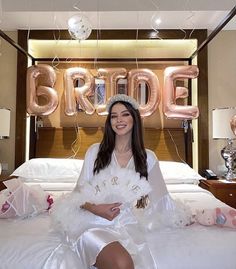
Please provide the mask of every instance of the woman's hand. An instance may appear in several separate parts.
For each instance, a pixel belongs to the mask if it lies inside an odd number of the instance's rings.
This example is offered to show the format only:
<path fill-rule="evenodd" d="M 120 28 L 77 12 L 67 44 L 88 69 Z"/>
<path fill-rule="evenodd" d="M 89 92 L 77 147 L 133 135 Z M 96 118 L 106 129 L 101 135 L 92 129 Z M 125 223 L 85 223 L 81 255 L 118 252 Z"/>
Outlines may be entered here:
<path fill-rule="evenodd" d="M 106 219 L 110 221 L 111 221 L 120 214 L 120 209 L 121 203 L 103 204 L 99 204 L 97 205 L 89 203 L 85 203 L 82 207 L 82 208 L 87 210 L 96 215 Z"/>

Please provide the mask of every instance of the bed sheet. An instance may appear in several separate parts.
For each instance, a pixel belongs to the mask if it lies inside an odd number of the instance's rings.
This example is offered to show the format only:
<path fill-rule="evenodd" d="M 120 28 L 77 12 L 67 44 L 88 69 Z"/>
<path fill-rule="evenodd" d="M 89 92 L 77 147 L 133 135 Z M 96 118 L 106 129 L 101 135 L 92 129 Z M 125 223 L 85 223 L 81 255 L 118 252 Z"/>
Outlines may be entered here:
<path fill-rule="evenodd" d="M 197 224 L 193 224 L 183 229 L 164 229 L 147 234 L 147 240 L 158 267 L 158 269 L 209 269 L 213 268 L 218 269 L 222 268 L 227 269 L 236 269 L 236 261 L 235 257 L 236 253 L 236 229 L 224 228 L 213 226 L 208 227 Z M 226 206 L 224 203 L 217 199 L 209 192 L 193 184 L 172 184 L 167 185 L 169 192 L 174 199 L 178 199 L 190 206 L 193 212 L 198 209 L 211 208 Z"/>
<path fill-rule="evenodd" d="M 53 232 L 50 226 L 50 219 L 48 214 L 43 214 L 36 217 L 22 220 L 0 220 L 0 256 L 1 258 L 0 269 L 14 269 L 12 268 L 22 269 L 30 268 L 39 269 L 45 268 L 46 269 L 53 268 L 66 269 L 72 269 L 79 268 L 80 261 L 76 255 L 67 244 L 63 242 L 57 234 Z"/>
<path fill-rule="evenodd" d="M 236 269 L 235 255 L 236 253 L 236 230 L 228 228 L 221 228 L 213 226 L 209 227 L 194 224 L 185 228 L 173 229 L 167 228 L 147 233 L 146 238 L 158 269 L 209 269 L 213 268 Z M 77 255 L 67 243 L 61 239 L 59 235 L 53 231 L 48 214 L 43 214 L 36 217 L 23 220 L 0 220 L 0 245 L 1 269 L 10 269 L 14 268 L 21 269 L 29 268 L 40 269 L 79 269 L 83 268 Z M 193 184 L 170 184 L 168 188 L 173 198 L 178 199 L 186 203 L 194 210 L 206 207 L 226 206 L 207 191 Z M 57 196 L 62 193 L 58 190 L 52 193 Z"/>

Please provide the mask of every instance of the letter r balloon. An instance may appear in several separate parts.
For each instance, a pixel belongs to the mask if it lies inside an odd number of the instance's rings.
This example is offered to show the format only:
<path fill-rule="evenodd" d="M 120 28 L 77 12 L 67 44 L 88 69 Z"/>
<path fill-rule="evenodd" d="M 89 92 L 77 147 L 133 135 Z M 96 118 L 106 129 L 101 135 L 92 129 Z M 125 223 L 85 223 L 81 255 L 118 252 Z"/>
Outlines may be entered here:
<path fill-rule="evenodd" d="M 64 78 L 65 98 L 65 114 L 69 116 L 75 115 L 77 112 L 77 104 L 80 104 L 82 108 L 85 112 L 87 114 L 92 114 L 96 111 L 93 105 L 90 101 L 88 97 L 93 94 L 94 84 L 95 86 L 95 80 L 91 73 L 87 70 L 88 69 L 78 67 L 74 67 L 66 70 L 64 74 Z M 84 83 L 83 85 L 76 87 L 74 85 L 74 81 L 79 80 L 77 79 L 81 79 Z"/>

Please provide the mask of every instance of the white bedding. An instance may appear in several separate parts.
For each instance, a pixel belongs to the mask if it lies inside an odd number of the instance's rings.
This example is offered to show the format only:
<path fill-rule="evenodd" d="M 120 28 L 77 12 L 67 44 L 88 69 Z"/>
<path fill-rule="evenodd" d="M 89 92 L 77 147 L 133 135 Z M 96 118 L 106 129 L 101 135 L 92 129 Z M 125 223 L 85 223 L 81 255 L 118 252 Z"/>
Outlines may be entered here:
<path fill-rule="evenodd" d="M 76 184 L 76 182 L 39 182 L 41 183 L 33 182 L 27 182 L 25 183 L 29 186 L 34 186 L 39 184 L 44 190 L 48 192 L 52 192 L 52 193 L 56 191 L 72 191 L 74 188 Z"/>
<path fill-rule="evenodd" d="M 213 268 L 218 269 L 236 269 L 236 261 L 235 257 L 236 251 L 236 230 L 228 228 L 220 228 L 215 226 L 207 227 L 198 224 L 194 224 L 183 229 L 164 229 L 147 234 L 147 239 L 152 253 L 159 269 L 209 269 Z M 0 220 L 0 256 L 1 258 L 0 269 L 10 269 L 14 268 L 21 269 L 36 268 L 51 269 L 78 269 L 82 268 L 78 257 L 70 248 L 66 242 L 62 242 L 59 236 L 50 228 L 50 218 L 45 214 L 33 218 L 22 220 Z M 208 192 L 193 184 L 169 184 L 168 188 L 173 198 L 182 200 L 193 209 L 208 208 L 225 205 Z M 55 193 L 57 195 L 61 192 L 58 188 Z"/>
<path fill-rule="evenodd" d="M 58 236 L 50 229 L 50 219 L 47 214 L 24 220 L 0 220 L 0 256 L 1 258 L 0 269 L 11 269 L 15 268 L 20 269 L 25 269 L 32 268 L 37 269 L 46 268 L 44 269 L 63 268 L 70 269 L 78 268 L 79 261 L 76 254 L 72 251 L 67 244 L 63 244 Z"/>
<path fill-rule="evenodd" d="M 192 225 L 184 229 L 174 230 L 164 230 L 160 232 L 155 232 L 155 234 L 150 234 L 147 239 L 153 255 L 154 256 L 159 269 L 213 269 L 211 268 L 220 269 L 236 269 L 236 261 L 235 257 L 236 251 L 236 234 L 235 230 L 224 228 L 220 228 L 212 226 L 208 227 L 197 225 Z"/>
<path fill-rule="evenodd" d="M 147 238 L 153 254 L 160 269 L 208 269 L 212 268 L 219 269 L 236 269 L 236 261 L 235 257 L 236 253 L 236 230 L 229 228 L 222 228 L 214 226 L 207 227 L 198 224 L 194 224 L 183 229 L 168 229 L 155 232 L 155 236 L 151 233 Z M 209 192 L 196 185 L 190 184 L 171 184 L 166 186 L 174 199 L 178 199 L 183 201 L 190 206 L 193 212 L 198 209 L 211 208 L 226 206 L 225 204 L 218 200 Z"/>

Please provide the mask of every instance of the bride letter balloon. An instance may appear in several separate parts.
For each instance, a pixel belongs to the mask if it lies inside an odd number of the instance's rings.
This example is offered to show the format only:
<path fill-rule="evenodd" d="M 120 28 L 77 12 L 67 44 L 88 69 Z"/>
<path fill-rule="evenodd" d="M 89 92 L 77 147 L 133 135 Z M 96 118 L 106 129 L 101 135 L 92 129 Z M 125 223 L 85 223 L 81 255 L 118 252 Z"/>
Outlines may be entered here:
<path fill-rule="evenodd" d="M 174 85 L 174 81 L 178 79 L 195 78 L 198 76 L 199 71 L 197 67 L 198 66 L 177 66 L 175 67 L 167 67 L 164 72 L 164 79 L 163 102 L 163 111 L 165 115 L 167 118 L 184 119 L 190 120 L 191 119 L 197 118 L 199 116 L 199 112 L 198 107 L 189 105 L 185 106 L 180 105 L 176 105 L 176 97 L 180 98 L 182 94 L 185 95 L 185 92 L 182 87 L 178 89 L 177 93 Z"/>
<path fill-rule="evenodd" d="M 65 114 L 69 116 L 71 116 L 77 113 L 77 104 L 79 103 L 84 111 L 88 114 L 93 114 L 95 111 L 93 104 L 89 101 L 88 96 L 92 95 L 93 93 L 94 86 L 95 82 L 94 78 L 87 69 L 78 67 L 74 67 L 66 70 L 64 75 L 65 93 Z M 74 81 L 80 79 L 84 81 L 84 85 L 78 87 L 74 87 Z"/>
<path fill-rule="evenodd" d="M 145 82 L 147 84 L 148 88 L 148 100 L 146 104 L 142 105 L 141 104 L 139 109 L 141 117 L 145 117 L 151 115 L 155 110 L 159 103 L 160 99 L 160 88 L 159 81 L 157 77 L 154 72 L 148 69 L 133 69 L 129 71 L 128 76 L 128 95 L 129 95 L 133 97 L 137 100 L 137 99 L 139 92 L 139 85 L 141 82 Z"/>
<path fill-rule="evenodd" d="M 53 87 L 55 83 L 56 79 L 56 74 L 54 70 L 51 66 L 45 64 L 36 65 L 32 66 L 27 69 L 27 112 L 31 115 L 39 116 L 44 115 L 48 115 L 55 111 L 57 107 L 59 102 L 58 100 L 58 96 L 56 91 Z M 38 102 L 38 97 L 41 96 L 48 100 L 45 105 L 40 105 Z"/>

